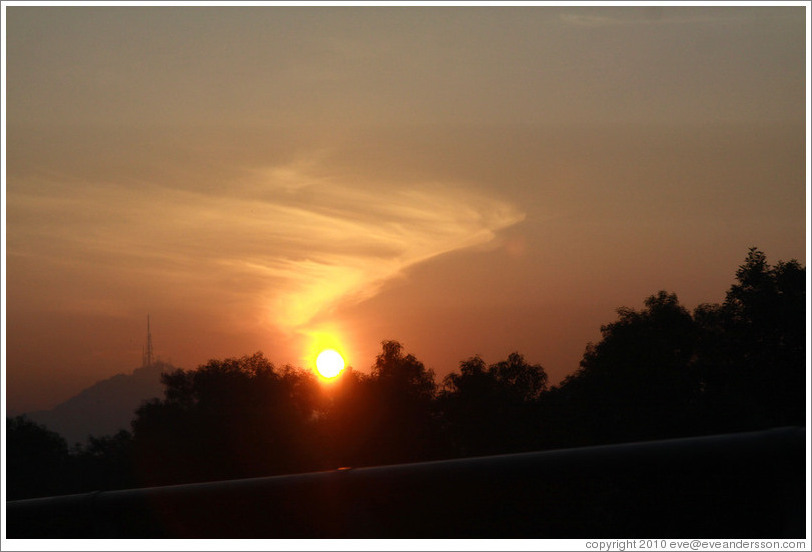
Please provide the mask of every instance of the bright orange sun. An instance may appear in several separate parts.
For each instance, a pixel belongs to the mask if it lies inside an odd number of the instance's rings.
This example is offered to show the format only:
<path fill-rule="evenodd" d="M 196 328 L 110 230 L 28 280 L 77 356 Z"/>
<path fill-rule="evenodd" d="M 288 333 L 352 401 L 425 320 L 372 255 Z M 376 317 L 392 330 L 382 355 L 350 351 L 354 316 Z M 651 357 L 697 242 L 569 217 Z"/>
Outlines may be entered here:
<path fill-rule="evenodd" d="M 333 349 L 324 349 L 318 356 L 316 360 L 316 366 L 319 373 L 322 377 L 330 379 L 336 377 L 344 369 L 345 363 L 343 358 L 338 352 Z"/>

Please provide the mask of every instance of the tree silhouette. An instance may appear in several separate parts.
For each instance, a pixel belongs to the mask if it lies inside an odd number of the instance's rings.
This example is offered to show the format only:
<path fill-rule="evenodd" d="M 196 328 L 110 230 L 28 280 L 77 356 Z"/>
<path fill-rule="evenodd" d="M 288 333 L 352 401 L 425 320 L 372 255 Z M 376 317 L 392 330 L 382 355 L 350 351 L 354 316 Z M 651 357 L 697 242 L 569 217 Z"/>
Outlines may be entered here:
<path fill-rule="evenodd" d="M 661 291 L 645 300 L 645 309 L 638 311 L 626 307 L 618 309 L 618 321 L 600 327 L 603 338 L 598 344 L 589 343 L 578 371 L 565 379 L 554 399 L 568 412 L 557 418 L 575 429 L 571 434 L 576 444 L 660 438 L 689 432 L 689 412 L 699 390 L 699 380 L 691 364 L 697 344 L 697 331 L 690 313 L 680 305 L 676 295 Z"/>
<path fill-rule="evenodd" d="M 644 310 L 618 309 L 619 320 L 601 328 L 603 338 L 600 343 L 588 345 L 579 369 L 547 396 L 545 413 L 557 444 L 563 445 L 659 438 L 681 435 L 750 430 L 805 423 L 805 269 L 795 260 L 770 266 L 761 250 L 751 248 L 722 304 L 703 304 L 691 314 L 679 304 L 676 295 L 662 291 L 646 300 Z"/>
<path fill-rule="evenodd" d="M 483 359 L 478 355 L 460 363 L 460 373 L 450 373 L 444 380 L 443 390 L 439 398 L 440 408 L 444 418 L 446 431 L 457 455 L 467 456 L 491 454 L 533 449 L 541 446 L 540 437 L 539 400 L 547 385 L 547 374 L 541 366 L 528 364 L 520 353 L 514 352 L 505 360 L 487 367 Z"/>
<path fill-rule="evenodd" d="M 709 430 L 724 431 L 761 428 L 780 425 L 803 425 L 805 421 L 805 308 L 805 269 L 795 260 L 770 266 L 764 253 L 752 247 L 745 261 L 736 272 L 736 280 L 727 293 L 722 305 L 700 305 L 694 315 L 702 335 L 697 365 L 702 378 L 704 392 L 702 405 L 706 416 L 712 420 Z"/>
<path fill-rule="evenodd" d="M 366 402 L 369 406 L 369 434 L 368 461 L 375 463 L 386 463 L 415 461 L 432 457 L 439 443 L 439 426 L 433 412 L 433 402 L 437 389 L 433 371 L 429 370 L 411 354 L 405 355 L 402 344 L 396 341 L 382 341 L 382 352 L 377 357 L 365 389 L 369 394 Z"/>
<path fill-rule="evenodd" d="M 425 402 L 432 399 L 437 391 L 433 371 L 426 369 L 424 365 L 411 354 L 404 356 L 402 343 L 391 340 L 382 341 L 382 352 L 377 355 L 375 363 L 372 368 L 372 377 L 377 381 L 379 388 L 389 391 L 394 391 L 399 395 L 404 394 L 413 400 Z"/>
<path fill-rule="evenodd" d="M 372 400 L 373 396 L 369 376 L 356 371 L 351 367 L 347 367 L 338 378 L 322 391 L 324 400 L 317 423 L 315 439 L 321 446 L 319 457 L 321 462 L 319 467 L 323 469 L 334 469 L 340 467 L 357 466 L 367 464 L 369 443 L 373 440 L 373 429 L 377 424 L 373 423 L 370 416 L 373 406 Z"/>
<path fill-rule="evenodd" d="M 525 362 L 524 357 L 517 352 L 509 354 L 507 360 L 496 363 L 490 367 L 501 390 L 511 396 L 514 401 L 525 402 L 536 400 L 547 387 L 548 376 L 540 365 L 531 365 Z"/>
<path fill-rule="evenodd" d="M 136 487 L 139 483 L 135 476 L 133 461 L 133 438 L 130 432 L 122 430 L 111 436 L 89 437 L 87 444 L 78 446 L 72 451 L 75 478 L 71 492 L 88 492 L 100 489 L 123 489 Z"/>
<path fill-rule="evenodd" d="M 180 370 L 164 375 L 165 399 L 147 402 L 137 412 L 133 425 L 135 449 L 139 472 L 149 484 L 159 484 L 255 476 L 309 470 L 306 435 L 312 430 L 318 395 L 313 375 L 287 367 L 279 373 L 260 352 L 251 356 L 221 360 L 213 360 L 193 371 Z"/>
<path fill-rule="evenodd" d="M 70 491 L 70 462 L 67 443 L 60 435 L 22 416 L 6 419 L 6 443 L 7 447 L 6 462 L 7 486 L 6 491 L 8 500 L 54 495 Z"/>

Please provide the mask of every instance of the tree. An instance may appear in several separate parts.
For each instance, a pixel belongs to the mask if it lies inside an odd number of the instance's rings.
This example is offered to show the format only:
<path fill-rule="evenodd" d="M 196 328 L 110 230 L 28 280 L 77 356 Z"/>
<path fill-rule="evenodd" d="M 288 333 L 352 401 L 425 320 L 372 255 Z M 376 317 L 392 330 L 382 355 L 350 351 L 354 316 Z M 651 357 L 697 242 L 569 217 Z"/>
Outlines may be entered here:
<path fill-rule="evenodd" d="M 257 476 L 309 470 L 313 468 L 307 435 L 312 431 L 317 403 L 316 382 L 311 374 L 288 367 L 278 372 L 260 352 L 250 356 L 220 360 L 213 360 L 193 371 L 180 370 L 164 375 L 165 398 L 147 402 L 137 411 L 133 426 L 135 450 L 140 474 L 151 484 L 161 484 Z"/>
<path fill-rule="evenodd" d="M 411 354 L 404 356 L 402 344 L 396 341 L 387 340 L 382 342 L 382 352 L 377 355 L 375 364 L 372 369 L 372 377 L 377 380 L 380 387 L 389 391 L 396 391 L 399 396 L 404 395 L 415 401 L 430 401 L 436 393 L 436 387 L 433 371 L 426 369 L 424 365 Z"/>
<path fill-rule="evenodd" d="M 437 390 L 433 371 L 429 370 L 411 354 L 404 354 L 402 344 L 396 341 L 382 341 L 382 352 L 377 357 L 370 377 L 361 388 L 368 394 L 363 400 L 369 409 L 365 431 L 369 440 L 366 461 L 377 464 L 419 461 L 436 456 L 439 443 L 439 427 L 433 411 L 433 401 Z"/>
<path fill-rule="evenodd" d="M 327 397 L 326 404 L 317 421 L 317 432 L 316 441 L 322 445 L 320 456 L 323 460 L 321 469 L 334 469 L 339 467 L 356 466 L 373 463 L 370 459 L 372 455 L 371 450 L 379 423 L 371 414 L 376 404 L 370 376 L 355 371 L 348 366 L 337 379 L 324 389 L 324 393 Z"/>
<path fill-rule="evenodd" d="M 371 465 L 405 462 L 425 459 L 431 455 L 436 433 L 432 414 L 433 400 L 436 390 L 433 373 L 411 354 L 405 355 L 401 343 L 394 341 L 383 341 L 381 350 L 369 375 L 360 373 L 348 367 L 337 380 L 325 388 L 326 407 L 320 414 L 318 422 L 318 441 L 322 446 L 322 457 L 328 459 L 328 467 Z"/>
<path fill-rule="evenodd" d="M 126 430 L 122 430 L 111 436 L 96 437 L 90 436 L 86 445 L 79 445 L 72 452 L 73 462 L 75 466 L 76 482 L 76 492 L 87 492 L 99 490 L 135 488 L 139 483 L 135 477 L 133 462 L 133 438 L 131 433 Z"/>
<path fill-rule="evenodd" d="M 763 252 L 751 247 L 745 261 L 736 271 L 736 281 L 728 291 L 722 305 L 700 305 L 694 315 L 701 332 L 701 349 L 697 364 L 702 378 L 704 414 L 712 420 L 711 430 L 726 431 L 785 425 L 803 425 L 805 421 L 805 315 L 806 311 L 805 270 L 796 260 L 769 265 Z"/>
<path fill-rule="evenodd" d="M 761 250 L 751 248 L 722 304 L 702 304 L 691 314 L 679 304 L 676 295 L 662 291 L 647 299 L 643 310 L 619 308 L 617 321 L 601 328 L 603 338 L 598 344 L 588 344 L 579 370 L 549 394 L 552 426 L 557 426 L 559 444 L 568 445 L 693 434 L 753 430 L 784 425 L 805 424 L 805 269 L 795 260 L 770 266 Z"/>
<path fill-rule="evenodd" d="M 574 427 L 572 433 L 578 436 L 575 444 L 599 441 L 618 441 L 667 437 L 690 433 L 690 408 L 699 390 L 699 381 L 691 363 L 697 346 L 697 331 L 690 313 L 680 305 L 676 295 L 661 291 L 645 300 L 645 309 L 639 311 L 625 307 L 618 309 L 618 320 L 601 327 L 602 339 L 598 344 L 588 344 L 578 372 L 565 379 L 555 398 L 571 411 L 565 416 Z"/>
<path fill-rule="evenodd" d="M 57 495 L 71 492 L 70 462 L 67 442 L 58 434 L 49 430 L 44 426 L 35 423 L 24 416 L 18 416 L 6 420 L 6 448 L 7 500 Z"/>
<path fill-rule="evenodd" d="M 491 366 L 490 370 L 494 375 L 501 388 L 512 397 L 514 401 L 527 402 L 538 399 L 540 395 L 547 387 L 548 376 L 540 365 L 529 365 L 521 354 L 515 352 L 510 354 L 506 360 Z"/>
<path fill-rule="evenodd" d="M 513 452 L 538 448 L 541 444 L 540 422 L 538 409 L 540 396 L 546 390 L 547 374 L 541 366 L 528 364 L 520 353 L 514 352 L 505 360 L 486 367 L 484 360 L 477 355 L 460 363 L 460 373 L 450 373 L 444 380 L 443 391 L 440 396 L 440 405 L 445 419 L 445 429 L 455 449 L 456 455 L 481 455 Z"/>

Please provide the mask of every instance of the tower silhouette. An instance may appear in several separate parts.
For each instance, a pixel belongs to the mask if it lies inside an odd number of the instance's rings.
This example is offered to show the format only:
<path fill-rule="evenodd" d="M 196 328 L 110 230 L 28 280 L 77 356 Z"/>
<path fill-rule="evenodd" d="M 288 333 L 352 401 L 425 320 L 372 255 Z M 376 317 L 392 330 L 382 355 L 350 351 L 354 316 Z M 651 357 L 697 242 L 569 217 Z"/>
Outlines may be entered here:
<path fill-rule="evenodd" d="M 151 335 L 150 328 L 150 318 L 148 313 L 147 320 L 147 339 L 146 344 L 142 352 L 142 366 L 147 367 L 152 365 L 154 361 L 153 354 L 153 348 Z"/>

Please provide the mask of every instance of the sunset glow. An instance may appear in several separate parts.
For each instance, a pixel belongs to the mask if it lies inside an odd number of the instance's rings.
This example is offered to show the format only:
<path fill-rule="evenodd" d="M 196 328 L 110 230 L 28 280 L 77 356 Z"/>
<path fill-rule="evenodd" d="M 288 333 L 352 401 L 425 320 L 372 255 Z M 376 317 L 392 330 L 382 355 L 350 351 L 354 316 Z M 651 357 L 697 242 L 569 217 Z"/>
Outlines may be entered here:
<path fill-rule="evenodd" d="M 507 6 L 391 8 L 245 7 L 37 7 L 4 5 L 6 33 L 5 190 L 6 289 L 8 406 L 11 414 L 51 409 L 102 379 L 131 371 L 141 363 L 145 316 L 150 313 L 157 357 L 189 370 L 210 360 L 261 351 L 277 366 L 291 365 L 315 371 L 319 352 L 333 348 L 359 373 L 368 373 L 383 339 L 403 340 L 441 379 L 472 353 L 498 359 L 517 349 L 544 365 L 553 385 L 578 369 L 586 343 L 597 340 L 608 316 L 659 288 L 676 291 L 688 307 L 719 300 L 744 252 L 755 244 L 776 259 L 805 258 L 806 21 L 802 7 L 668 7 Z"/>
<path fill-rule="evenodd" d="M 812 253 L 809 157 L 809 2 L 712 2 L 398 2 L 394 1 L 96 2 L 2 1 L 2 245 L 0 373 L 5 424 L 2 440 L 4 517 L 1 539 L 224 539 L 472 540 L 582 543 L 586 535 L 622 542 L 634 535 L 716 539 L 804 538 L 803 444 L 809 442 L 809 257 Z"/>
<path fill-rule="evenodd" d="M 316 363 L 317 369 L 320 375 L 324 378 L 331 379 L 337 377 L 344 368 L 345 363 L 343 357 L 336 351 L 332 349 L 328 349 L 321 352 L 317 358 Z"/>
<path fill-rule="evenodd" d="M 347 359 L 350 355 L 352 340 L 335 325 L 322 325 L 319 329 L 305 330 L 300 331 L 305 354 L 301 360 L 301 364 L 308 367 L 314 371 L 322 381 L 329 382 L 334 380 L 347 367 Z"/>

